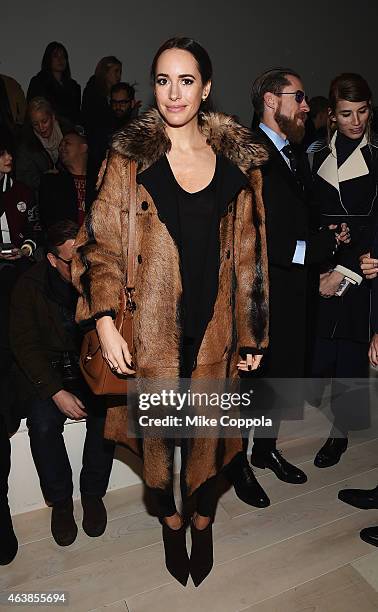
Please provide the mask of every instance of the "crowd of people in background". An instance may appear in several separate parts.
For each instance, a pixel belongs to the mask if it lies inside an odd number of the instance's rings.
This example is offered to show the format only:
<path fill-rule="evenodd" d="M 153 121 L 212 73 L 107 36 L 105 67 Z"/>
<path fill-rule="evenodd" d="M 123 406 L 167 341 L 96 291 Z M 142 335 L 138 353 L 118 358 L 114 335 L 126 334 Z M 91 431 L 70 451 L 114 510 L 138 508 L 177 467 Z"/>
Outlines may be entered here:
<path fill-rule="evenodd" d="M 354 391 L 354 406 L 360 406 L 357 420 L 353 406 L 346 411 L 342 387 L 336 379 L 369 377 L 369 362 L 376 366 L 371 342 L 378 332 L 372 312 L 378 311 L 374 252 L 377 242 L 378 140 L 374 133 L 372 94 L 364 77 L 346 72 L 332 80 L 329 96 L 307 97 L 301 76 L 291 68 L 264 71 L 252 84 L 253 132 L 221 114 L 206 114 L 211 85 L 211 62 L 191 39 L 172 39 L 156 54 L 152 70 L 157 108 L 139 116 L 140 104 L 133 84 L 122 81 L 122 64 L 114 55 L 101 58 L 81 94 L 81 87 L 72 77 L 68 53 L 63 44 L 55 41 L 47 44 L 39 72 L 31 78 L 26 97 L 15 79 L 0 74 L 0 376 L 0 520 L 0 564 L 10 563 L 18 551 L 7 499 L 10 456 L 9 436 L 16 431 L 22 417 L 27 419 L 31 450 L 44 498 L 51 507 L 51 532 L 58 545 L 68 546 L 76 539 L 77 526 L 73 516 L 72 473 L 62 434 L 66 419 L 85 419 L 87 428 L 80 482 L 84 532 L 95 538 L 104 532 L 107 520 L 104 499 L 112 466 L 114 443 L 102 440 L 107 409 L 102 398 L 95 397 L 83 381 L 78 365 L 81 337 L 88 318 L 95 320 L 102 347 L 118 344 L 110 325 L 116 289 L 108 300 L 98 298 L 96 287 L 124 272 L 110 263 L 111 240 L 120 235 L 116 218 L 98 205 L 91 211 L 97 196 L 112 209 L 110 177 L 122 174 L 114 157 L 102 186 L 104 163 L 109 151 L 139 162 L 138 184 L 146 191 L 138 213 L 154 222 L 151 210 L 158 209 L 162 194 L 176 193 L 181 212 L 176 220 L 171 210 L 158 210 L 180 251 L 186 313 L 182 377 L 198 376 L 206 360 L 199 351 L 215 307 L 219 267 L 217 233 L 202 234 L 202 223 L 230 223 L 235 207 L 250 196 L 260 218 L 253 224 L 260 246 L 254 237 L 253 272 L 240 273 L 240 282 L 252 284 L 237 290 L 251 292 L 256 303 L 253 338 L 242 347 L 238 367 L 242 385 L 254 378 L 335 378 L 331 405 L 334 421 L 327 440 L 314 459 L 316 467 L 327 468 L 339 462 L 348 445 L 348 431 L 369 427 L 369 395 L 367 387 Z M 282 416 L 280 408 L 270 431 L 255 429 L 251 461 L 247 458 L 248 436 L 244 437 L 223 467 L 239 498 L 249 505 L 262 508 L 271 502 L 257 480 L 251 466 L 271 469 L 280 480 L 299 485 L 307 480 L 306 474 L 283 457 L 276 445 Z M 182 77 L 165 95 L 163 89 L 171 78 L 173 52 L 178 63 L 194 59 L 185 74 L 187 82 L 196 70 L 202 87 L 193 119 L 197 131 L 194 146 L 199 166 L 181 152 L 172 129 L 166 95 L 172 104 L 187 95 Z M 198 572 L 190 565 L 192 577 L 200 584 L 212 567 L 211 518 L 215 511 L 214 480 L 200 473 L 197 523 L 191 528 Z M 170 489 L 155 496 L 162 520 L 167 569 L 185 585 L 189 571 L 181 521 Z M 339 492 L 340 499 L 358 507 L 378 508 L 378 487 L 372 491 L 353 490 Z M 137 261 L 158 284 L 158 265 L 142 251 L 151 234 L 148 225 Z M 130 373 L 126 362 L 109 348 L 113 367 L 120 373 Z M 200 176 L 208 168 L 211 182 L 201 190 L 185 165 Z M 209 215 L 201 221 L 191 213 L 195 195 Z M 378 546 L 378 527 L 371 527 L 360 536 Z M 234 263 L 231 244 L 224 244 L 225 259 L 242 268 L 237 255 Z M 213 208 L 221 176 L 224 195 L 216 214 Z M 110 252 L 96 251 L 96 243 L 108 240 Z M 168 146 L 161 120 L 165 120 L 173 147 Z M 173 255 L 167 275 L 178 274 Z M 252 180 L 257 168 L 261 170 L 262 186 Z M 205 261 L 209 275 L 207 285 L 200 272 Z M 78 291 L 87 306 L 80 305 L 75 319 Z M 184 444 L 182 450 L 190 466 L 191 454 Z M 225 378 L 230 372 L 219 368 L 217 375 Z M 166 300 L 177 297 L 174 285 Z M 75 244 L 83 257 L 75 261 Z M 268 283 L 269 287 L 269 348 L 268 341 Z M 167 240 L 167 262 L 172 244 Z M 117 243 L 114 253 L 124 248 Z M 170 325 L 175 325 L 176 309 Z"/>

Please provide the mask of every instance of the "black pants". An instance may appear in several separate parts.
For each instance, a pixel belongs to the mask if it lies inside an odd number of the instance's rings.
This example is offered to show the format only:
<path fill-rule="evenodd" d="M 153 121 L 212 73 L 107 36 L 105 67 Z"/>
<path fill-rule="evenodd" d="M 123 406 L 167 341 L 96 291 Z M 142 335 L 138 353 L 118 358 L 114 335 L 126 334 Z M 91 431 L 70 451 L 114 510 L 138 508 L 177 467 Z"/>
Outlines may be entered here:
<path fill-rule="evenodd" d="M 317 337 L 315 344 L 311 371 L 313 378 L 332 378 L 331 403 L 331 409 L 334 416 L 334 423 L 332 437 L 346 436 L 349 430 L 357 430 L 369 428 L 370 423 L 370 406 L 368 377 L 369 379 L 369 365 L 368 356 L 369 342 L 358 342 L 346 339 L 333 339 Z M 341 379 L 357 379 L 355 386 L 351 380 L 350 385 Z"/>
<path fill-rule="evenodd" d="M 72 472 L 63 437 L 64 425 L 66 418 L 60 411 L 52 399 L 46 400 L 34 400 L 28 407 L 27 425 L 29 430 L 30 443 L 33 459 L 39 476 L 42 493 L 47 501 L 53 504 L 71 497 L 73 492 Z M 88 399 L 82 398 L 88 414 L 86 421 L 86 435 L 83 452 L 82 467 L 80 478 L 80 492 L 85 494 L 103 497 L 106 493 L 112 466 L 114 451 L 114 444 L 103 439 L 103 435 L 105 419 L 105 411 L 100 406 L 96 405 L 97 398 L 91 398 L 90 405 Z"/>
<path fill-rule="evenodd" d="M 268 418 L 272 418 L 272 426 L 267 428 L 256 426 L 254 430 L 253 446 L 255 451 L 263 453 L 268 452 L 276 447 L 277 439 L 281 421 L 281 412 L 280 407 L 276 405 L 271 396 L 271 391 L 267 385 L 264 385 L 264 365 L 259 370 L 251 372 L 240 372 L 240 394 L 248 393 L 253 386 L 254 392 L 254 409 L 253 414 L 247 414 L 256 418 L 263 416 Z M 248 447 L 248 442 L 249 430 L 242 431 L 243 436 L 242 440 L 243 450 L 246 454 Z M 241 409 L 242 417 L 244 411 Z M 271 408 L 274 403 L 274 409 Z"/>
<path fill-rule="evenodd" d="M 10 471 L 11 461 L 11 447 L 4 419 L 0 413 L 0 535 L 6 537 L 12 526 L 8 501 L 8 479 Z M 2 537 L 0 537 L 0 546 L 1 544 Z"/>

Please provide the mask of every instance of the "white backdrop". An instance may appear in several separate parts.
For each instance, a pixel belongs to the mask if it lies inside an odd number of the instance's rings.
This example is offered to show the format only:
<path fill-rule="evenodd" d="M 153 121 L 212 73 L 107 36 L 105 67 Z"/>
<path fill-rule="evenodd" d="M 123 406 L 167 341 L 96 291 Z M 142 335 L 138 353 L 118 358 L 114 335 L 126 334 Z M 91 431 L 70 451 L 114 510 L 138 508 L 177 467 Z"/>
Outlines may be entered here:
<path fill-rule="evenodd" d="M 104 1 L 56 0 L 52 2 L 45 0 L 2 0 L 0 15 L 0 73 L 12 75 L 26 88 L 31 77 L 39 71 L 43 52 L 48 42 L 55 40 L 63 42 L 68 49 L 73 76 L 83 87 L 93 71 L 98 59 L 106 55 L 116 55 L 123 63 L 123 79 L 131 82 L 138 81 L 138 96 L 146 104 L 150 101 L 149 68 L 153 56 L 158 47 L 166 38 L 178 34 L 191 36 L 199 40 L 209 51 L 214 65 L 215 101 L 219 110 L 238 115 L 245 124 L 251 122 L 250 86 L 254 77 L 267 68 L 283 64 L 291 66 L 303 75 L 307 91 L 311 95 L 326 95 L 330 79 L 341 71 L 357 71 L 364 75 L 378 95 L 378 72 L 376 68 L 375 33 L 378 16 L 378 2 L 372 1 L 359 5 L 353 0 L 314 0 L 310 2 L 272 0 L 257 2 L 253 0 L 187 0 L 181 3 L 164 0 L 129 1 L 111 0 Z"/>

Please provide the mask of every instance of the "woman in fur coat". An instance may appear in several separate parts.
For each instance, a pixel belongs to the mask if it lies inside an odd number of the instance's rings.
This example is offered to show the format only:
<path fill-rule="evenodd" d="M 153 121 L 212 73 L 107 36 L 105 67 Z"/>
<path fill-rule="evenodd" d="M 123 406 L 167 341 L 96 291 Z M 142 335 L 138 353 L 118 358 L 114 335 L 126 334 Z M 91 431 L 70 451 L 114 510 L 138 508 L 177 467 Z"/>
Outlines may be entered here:
<path fill-rule="evenodd" d="M 254 142 L 250 132 L 227 116 L 202 110 L 211 88 L 212 66 L 207 52 L 191 38 L 175 38 L 166 42 L 156 54 L 151 71 L 157 108 L 147 112 L 115 135 L 106 165 L 99 194 L 77 239 L 77 252 L 73 267 L 73 279 L 80 293 L 77 318 L 81 323 L 95 320 L 103 354 L 110 367 L 118 372 L 146 379 L 208 378 L 213 379 L 236 378 L 239 370 L 257 369 L 268 342 L 268 278 L 261 171 L 257 168 L 268 159 L 265 149 Z M 162 524 L 167 568 L 176 579 L 185 585 L 190 573 L 196 585 L 200 584 L 213 567 L 211 525 L 215 507 L 215 477 L 242 449 L 240 438 L 194 438 L 182 440 L 182 479 L 186 496 L 196 492 L 196 512 L 191 521 L 192 548 L 189 560 L 185 542 L 185 524 L 175 505 L 172 488 L 174 439 L 150 437 L 138 441 L 127 437 L 127 412 L 120 407 L 109 408 L 105 435 L 126 444 L 143 456 L 144 480 L 157 499 Z M 138 163 L 137 188 L 136 256 L 137 262 L 134 323 L 134 356 L 113 323 L 125 277 L 128 215 L 130 159 Z"/>

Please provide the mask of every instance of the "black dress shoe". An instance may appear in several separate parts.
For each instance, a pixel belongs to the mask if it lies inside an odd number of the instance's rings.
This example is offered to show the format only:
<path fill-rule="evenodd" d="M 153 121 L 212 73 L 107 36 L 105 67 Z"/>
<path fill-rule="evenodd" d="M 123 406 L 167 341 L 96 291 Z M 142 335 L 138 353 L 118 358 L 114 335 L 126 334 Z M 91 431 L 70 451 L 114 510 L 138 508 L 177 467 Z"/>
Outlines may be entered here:
<path fill-rule="evenodd" d="M 192 546 L 190 560 L 190 573 L 194 584 L 197 588 L 210 573 L 213 566 L 213 549 L 212 528 L 212 524 L 211 520 L 205 529 L 200 530 L 196 528 L 193 519 L 191 525 Z"/>
<path fill-rule="evenodd" d="M 91 537 L 98 537 L 104 533 L 107 523 L 107 512 L 101 497 L 97 496 L 82 494 L 81 499 L 83 510 L 83 516 L 82 527 L 86 534 Z"/>
<path fill-rule="evenodd" d="M 338 494 L 338 498 L 342 501 L 350 505 L 360 509 L 378 509 L 378 487 L 371 490 L 357 489 L 345 489 L 341 490 Z"/>
<path fill-rule="evenodd" d="M 271 469 L 276 475 L 282 481 L 294 484 L 301 484 L 307 482 L 307 475 L 301 470 L 287 461 L 276 448 L 269 450 L 262 453 L 252 452 L 251 462 L 254 467 L 265 468 Z"/>
<path fill-rule="evenodd" d="M 318 452 L 314 460 L 314 465 L 319 468 L 324 468 L 332 466 L 337 464 L 340 460 L 342 454 L 346 451 L 348 444 L 348 438 L 328 438 L 324 445 Z"/>
<path fill-rule="evenodd" d="M 61 546 L 67 546 L 72 544 L 76 538 L 78 529 L 73 514 L 73 501 L 71 497 L 69 499 L 53 504 L 51 518 L 51 531 L 56 543 Z"/>
<path fill-rule="evenodd" d="M 189 558 L 186 546 L 186 527 L 184 523 L 178 530 L 169 528 L 164 519 L 161 518 L 163 542 L 164 543 L 165 559 L 166 566 L 171 575 L 184 586 L 186 586 L 188 580 L 190 569 Z"/>
<path fill-rule="evenodd" d="M 361 539 L 370 544 L 375 545 L 373 546 L 378 546 L 378 526 L 374 526 L 372 527 L 366 528 L 362 530 L 361 529 L 360 535 Z"/>
<path fill-rule="evenodd" d="M 267 507 L 270 505 L 270 500 L 264 490 L 258 482 L 254 474 L 252 469 L 244 455 L 240 455 L 229 465 L 226 471 L 226 475 L 229 480 L 233 484 L 236 495 L 245 503 L 252 506 L 260 508 Z"/>
<path fill-rule="evenodd" d="M 14 532 L 8 504 L 6 504 L 3 511 L 0 510 L 0 565 L 7 565 L 12 562 L 16 555 L 18 550 L 18 542 Z"/>

